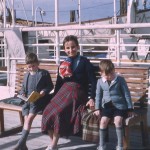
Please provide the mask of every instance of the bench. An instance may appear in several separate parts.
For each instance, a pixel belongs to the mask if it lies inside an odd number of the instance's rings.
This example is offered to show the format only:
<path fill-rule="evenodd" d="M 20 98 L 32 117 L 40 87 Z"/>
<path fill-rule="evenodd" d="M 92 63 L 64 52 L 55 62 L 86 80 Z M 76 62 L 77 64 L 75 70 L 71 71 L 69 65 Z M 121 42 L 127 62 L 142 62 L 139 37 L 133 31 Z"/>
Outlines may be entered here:
<path fill-rule="evenodd" d="M 17 133 L 21 131 L 24 123 L 24 119 L 22 115 L 22 108 L 21 106 L 17 106 L 12 104 L 8 104 L 3 102 L 0 102 L 0 137 L 6 136 L 12 134 Z M 17 126 L 6 130 L 5 127 L 4 112 L 5 110 L 14 111 L 18 112 L 19 114 L 20 121 L 20 125 Z M 25 64 L 16 64 L 16 74 L 15 89 L 15 93 L 19 93 L 17 92 L 20 91 L 22 85 L 24 74 L 26 71 L 27 73 L 27 69 Z M 53 84 L 55 85 L 56 81 L 56 77 L 58 65 L 54 64 L 46 63 L 48 64 L 44 63 L 40 63 L 40 64 L 39 68 L 48 70 L 52 79 Z"/>
<path fill-rule="evenodd" d="M 124 144 L 124 148 L 126 149 L 130 147 L 130 144 L 129 139 L 130 139 L 129 135 L 130 131 L 130 127 L 137 124 L 138 122 L 140 125 L 141 134 L 142 140 L 142 145 L 145 146 L 148 144 L 148 129 L 147 120 L 148 102 L 148 98 L 149 74 L 149 68 L 145 67 L 141 67 L 137 66 L 139 67 L 122 67 L 120 68 L 116 67 L 116 72 L 120 74 L 124 77 L 126 81 L 131 94 L 132 101 L 134 106 L 134 110 L 137 115 L 137 116 L 127 118 L 125 121 L 125 129 Z"/>
<path fill-rule="evenodd" d="M 127 118 L 124 123 L 125 124 L 124 133 L 124 142 L 123 140 L 124 149 L 130 148 L 130 139 L 129 135 L 130 131 L 130 127 L 134 126 L 135 125 L 137 126 L 139 123 L 140 127 L 141 134 L 142 140 L 142 146 L 146 146 L 148 143 L 148 130 L 147 119 L 148 95 L 149 77 L 149 69 L 148 67 L 130 66 L 128 67 L 115 67 L 115 70 L 117 74 L 119 74 L 124 77 L 126 81 L 131 94 L 132 101 L 134 106 L 134 110 L 137 115 L 137 116 Z M 99 73 L 99 69 L 97 65 L 97 63 L 95 66 L 97 79 L 98 78 L 100 77 Z M 107 140 L 109 140 L 108 138 L 107 136 Z M 108 135 L 109 137 L 109 132 Z"/>
<path fill-rule="evenodd" d="M 130 147 L 129 144 L 129 131 L 131 126 L 136 125 L 137 125 L 138 122 L 140 125 L 141 134 L 142 138 L 142 145 L 144 146 L 146 145 L 148 140 L 147 123 L 147 94 L 148 84 L 149 72 L 149 68 L 145 67 L 141 67 L 137 66 L 138 67 L 115 67 L 116 72 L 122 75 L 125 79 L 128 85 L 129 89 L 131 93 L 132 100 L 134 105 L 135 111 L 138 115 L 138 116 L 127 118 L 125 121 L 125 130 L 124 143 L 124 147 L 125 149 Z M 0 136 L 3 136 L 18 132 L 20 132 L 23 126 L 23 119 L 22 115 L 21 108 L 20 106 L 11 105 L 11 104 L 0 103 Z M 7 110 L 15 111 L 19 112 L 21 124 L 19 127 L 12 128 L 14 129 L 5 130 L 4 125 L 4 111 Z M 26 65 L 24 64 L 17 64 L 16 67 L 16 81 L 15 88 L 16 92 L 20 90 L 24 74 L 26 71 Z M 54 84 L 55 86 L 56 79 L 56 75 L 58 66 L 55 64 L 40 64 L 40 66 L 38 67 L 48 70 L 50 73 Z M 98 66 L 94 64 L 95 68 L 95 72 L 98 79 L 100 77 L 99 72 Z"/>

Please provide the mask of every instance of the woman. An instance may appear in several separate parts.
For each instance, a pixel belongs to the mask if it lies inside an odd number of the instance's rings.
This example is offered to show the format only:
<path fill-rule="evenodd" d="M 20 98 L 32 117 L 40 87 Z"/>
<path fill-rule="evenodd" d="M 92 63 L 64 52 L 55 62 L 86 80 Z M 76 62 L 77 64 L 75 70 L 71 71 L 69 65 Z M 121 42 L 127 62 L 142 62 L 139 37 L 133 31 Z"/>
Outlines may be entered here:
<path fill-rule="evenodd" d="M 42 132 L 44 133 L 48 133 L 51 141 L 50 140 L 51 143 L 47 148 L 46 150 L 57 150 L 57 144 L 60 136 L 68 136 L 72 134 L 76 134 L 80 131 L 81 127 L 81 118 L 86 106 L 93 107 L 95 102 L 94 102 L 96 86 L 96 78 L 94 74 L 94 70 L 92 65 L 87 58 L 86 58 L 82 56 L 78 55 L 79 44 L 76 36 L 70 35 L 71 36 L 66 36 L 63 42 L 63 46 L 66 54 L 69 57 L 64 60 L 59 67 L 58 72 L 57 80 L 55 89 L 54 96 L 50 103 L 48 104 L 43 113 L 42 120 Z M 88 101 L 89 82 L 91 85 L 91 90 L 89 99 Z"/>

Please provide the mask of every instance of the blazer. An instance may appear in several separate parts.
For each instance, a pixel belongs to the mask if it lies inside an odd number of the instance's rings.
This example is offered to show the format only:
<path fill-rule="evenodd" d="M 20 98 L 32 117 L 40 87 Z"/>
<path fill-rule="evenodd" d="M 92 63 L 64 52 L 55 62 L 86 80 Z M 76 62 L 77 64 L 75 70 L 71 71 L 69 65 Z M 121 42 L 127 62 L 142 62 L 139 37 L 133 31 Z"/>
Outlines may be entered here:
<path fill-rule="evenodd" d="M 102 78 L 98 79 L 97 83 L 96 96 L 96 109 L 101 109 L 103 107 L 104 109 L 104 104 L 110 101 L 112 101 L 113 105 L 117 108 L 122 110 L 129 109 L 133 109 L 133 105 L 132 104 L 130 92 L 126 83 L 125 79 L 123 77 L 119 76 L 117 76 L 117 77 L 110 85 L 106 82 L 108 81 L 104 82 L 103 83 Z"/>
<path fill-rule="evenodd" d="M 49 94 L 49 93 L 54 87 L 54 86 L 49 73 L 47 70 L 42 69 L 38 69 L 36 79 L 36 91 L 39 92 L 42 90 L 46 93 L 44 94 Z M 24 76 L 22 87 L 20 92 L 18 93 L 27 95 L 27 89 L 28 91 L 27 87 L 27 83 L 29 75 L 29 72 L 27 72 Z"/>

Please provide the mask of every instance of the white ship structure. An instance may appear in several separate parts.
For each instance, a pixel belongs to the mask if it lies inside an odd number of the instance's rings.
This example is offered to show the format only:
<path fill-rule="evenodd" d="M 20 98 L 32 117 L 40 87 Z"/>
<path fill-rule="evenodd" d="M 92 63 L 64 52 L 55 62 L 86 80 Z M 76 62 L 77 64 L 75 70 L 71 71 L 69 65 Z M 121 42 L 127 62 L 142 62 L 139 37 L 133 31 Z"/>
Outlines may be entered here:
<path fill-rule="evenodd" d="M 0 0 L 0 7 L 0 86 L 7 86 L 13 95 L 14 80 L 15 76 L 15 64 L 18 62 L 24 62 L 25 53 L 31 51 L 37 53 L 41 61 L 44 61 L 50 63 L 55 63 L 59 64 L 62 59 L 64 59 L 65 55 L 62 46 L 62 41 L 66 35 L 72 34 L 78 36 L 80 44 L 80 54 L 88 57 L 92 61 L 96 63 L 103 59 L 107 58 L 112 60 L 116 65 L 131 65 L 150 66 L 150 9 L 147 8 L 147 1 L 145 0 L 142 1 L 143 5 L 143 9 L 138 11 L 138 0 L 129 0 L 127 4 L 127 0 L 120 0 L 120 6 L 124 7 L 120 11 L 120 15 L 117 15 L 114 7 L 114 13 L 112 17 L 94 20 L 86 21 L 83 22 L 80 18 L 81 14 L 80 7 L 80 0 L 78 1 L 79 9 L 79 17 L 77 22 L 75 21 L 68 23 L 60 24 L 58 16 L 59 10 L 58 5 L 59 1 L 55 0 L 55 23 L 48 23 L 41 21 L 41 22 L 37 21 L 36 13 L 37 9 L 33 9 L 32 14 L 33 20 L 29 21 L 28 19 L 22 20 L 15 18 L 15 12 L 13 7 L 15 0 L 10 1 L 12 2 L 10 11 L 8 11 L 8 7 L 5 0 Z M 42 9 L 38 8 L 41 15 L 41 20 L 44 13 Z M 150 87 L 148 92 L 149 96 L 150 101 Z M 116 1 L 114 0 L 114 6 Z M 7 17 L 7 13 L 9 14 Z"/>

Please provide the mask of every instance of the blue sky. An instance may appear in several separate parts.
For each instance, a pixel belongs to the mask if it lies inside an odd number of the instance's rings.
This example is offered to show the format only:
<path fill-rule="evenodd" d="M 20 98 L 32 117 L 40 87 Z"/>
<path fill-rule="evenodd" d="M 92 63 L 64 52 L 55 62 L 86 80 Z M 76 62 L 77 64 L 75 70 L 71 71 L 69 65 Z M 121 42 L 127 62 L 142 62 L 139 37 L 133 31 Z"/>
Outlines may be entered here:
<path fill-rule="evenodd" d="M 97 19 L 105 17 L 112 16 L 113 12 L 113 0 L 81 0 L 81 20 L 85 21 L 86 20 L 90 20 Z M 76 14 L 76 18 L 77 18 L 78 2 L 78 0 L 58 0 L 59 4 L 59 22 L 69 22 L 70 20 L 70 10 L 75 10 Z M 39 7 L 44 10 L 45 10 L 46 14 L 47 15 L 43 16 L 43 20 L 49 22 L 54 22 L 54 8 L 55 0 L 34 0 L 35 6 L 35 10 L 38 6 Z M 17 18 L 25 18 L 22 5 L 21 0 L 14 0 L 15 1 L 15 5 L 16 13 Z M 27 16 L 30 21 L 32 18 L 32 0 L 22 0 L 23 1 Z M 38 20 L 41 21 L 41 19 L 39 11 L 36 12 Z M 119 0 L 115 0 L 117 1 L 117 4 L 119 4 Z M 11 0 L 7 0 L 9 1 Z M 37 10 L 39 10 L 38 8 Z"/>
<path fill-rule="evenodd" d="M 113 1 L 115 0 L 80 0 L 81 2 L 81 20 L 84 21 L 102 18 L 107 17 L 112 17 L 113 15 Z M 76 18 L 77 18 L 78 2 L 78 0 L 58 0 L 59 6 L 59 22 L 69 22 L 70 20 L 70 10 L 75 10 L 76 14 Z M 45 10 L 46 14 L 47 15 L 43 16 L 43 20 L 46 22 L 54 22 L 54 8 L 55 0 L 34 0 L 35 5 L 35 9 L 39 10 L 40 9 L 36 9 L 39 7 L 44 10 Z M 14 0 L 15 4 L 16 14 L 17 18 L 25 18 L 24 12 L 23 11 L 23 7 L 21 1 L 21 0 Z M 27 16 L 29 20 L 32 20 L 32 0 L 22 0 L 25 8 Z M 117 13 L 120 9 L 119 6 L 119 0 L 116 0 Z M 36 12 L 37 16 L 37 20 L 40 21 L 41 21 L 41 19 L 39 11 Z M 6 0 L 9 1 L 11 0 Z M 138 0 L 140 1 L 142 0 Z"/>

